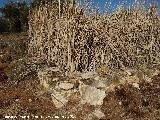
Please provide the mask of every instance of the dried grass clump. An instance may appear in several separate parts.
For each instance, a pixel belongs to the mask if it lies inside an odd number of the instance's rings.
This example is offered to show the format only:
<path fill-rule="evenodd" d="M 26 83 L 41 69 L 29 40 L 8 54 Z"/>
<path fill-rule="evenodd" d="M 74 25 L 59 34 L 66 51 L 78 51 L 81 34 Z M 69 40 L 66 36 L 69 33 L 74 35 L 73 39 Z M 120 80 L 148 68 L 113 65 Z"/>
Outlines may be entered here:
<path fill-rule="evenodd" d="M 147 11 L 140 9 L 134 8 L 130 10 L 120 9 L 115 10 L 113 13 L 101 15 L 94 11 L 87 14 L 86 9 L 78 6 L 66 5 L 63 6 L 63 10 L 59 12 L 57 3 L 53 3 L 51 4 L 47 4 L 41 7 L 31 10 L 30 16 L 29 27 L 29 37 L 30 35 L 29 52 L 30 58 L 35 58 L 38 60 L 46 60 L 50 65 L 54 63 L 57 66 L 67 71 L 72 72 L 75 70 L 78 71 L 91 71 L 96 69 L 102 66 L 108 66 L 111 68 L 116 68 L 133 67 L 141 65 L 150 66 L 154 64 L 159 64 L 160 58 L 160 20 L 159 16 L 155 14 L 151 14 L 151 11 Z"/>

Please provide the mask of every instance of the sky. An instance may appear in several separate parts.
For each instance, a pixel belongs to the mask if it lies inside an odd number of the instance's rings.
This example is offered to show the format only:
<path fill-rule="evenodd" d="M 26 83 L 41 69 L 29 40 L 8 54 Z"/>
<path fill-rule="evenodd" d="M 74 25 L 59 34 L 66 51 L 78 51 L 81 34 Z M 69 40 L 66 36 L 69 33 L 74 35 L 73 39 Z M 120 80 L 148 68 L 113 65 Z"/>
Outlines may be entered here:
<path fill-rule="evenodd" d="M 106 1 L 111 1 L 111 4 L 109 8 L 109 12 L 111 9 L 111 11 L 115 9 L 118 5 L 125 3 L 124 6 L 127 8 L 133 4 L 136 0 L 91 0 L 95 3 L 99 3 L 97 4 L 101 7 L 100 8 L 102 11 L 105 10 L 106 7 L 105 6 Z M 149 6 L 150 3 L 156 3 L 159 7 L 160 5 L 160 0 L 140 0 L 138 1 L 142 1 L 145 6 Z M 128 1 L 126 2 L 121 2 L 123 1 Z"/>
<path fill-rule="evenodd" d="M 127 7 L 132 4 L 133 4 L 134 1 L 137 1 L 135 0 L 92 0 L 94 3 L 94 7 L 96 3 L 97 4 L 98 4 L 100 8 L 101 11 L 105 10 L 105 2 L 107 1 L 111 1 L 111 7 L 108 8 L 111 10 L 112 10 L 118 5 L 121 3 L 123 2 L 121 1 L 128 1 L 126 5 L 125 3 L 125 7 Z M 19 0 L 0 0 L 0 7 L 3 7 L 8 1 L 12 1 L 15 2 Z M 142 1 L 147 1 L 147 3 L 153 3 L 156 2 L 160 7 L 160 0 L 139 0 Z M 30 0 L 25 0 L 28 1 Z"/>

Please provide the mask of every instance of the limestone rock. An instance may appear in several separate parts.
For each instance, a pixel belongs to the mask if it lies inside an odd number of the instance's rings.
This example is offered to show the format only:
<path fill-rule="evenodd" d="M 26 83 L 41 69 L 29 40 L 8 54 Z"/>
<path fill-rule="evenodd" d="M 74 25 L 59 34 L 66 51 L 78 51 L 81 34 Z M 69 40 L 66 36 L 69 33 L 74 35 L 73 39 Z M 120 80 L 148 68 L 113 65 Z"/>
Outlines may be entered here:
<path fill-rule="evenodd" d="M 145 76 L 145 80 L 148 82 L 152 82 L 152 78 Z"/>
<path fill-rule="evenodd" d="M 139 84 L 138 83 L 134 83 L 132 84 L 135 88 L 140 89 L 139 86 Z"/>
<path fill-rule="evenodd" d="M 87 73 L 82 73 L 81 75 L 82 79 L 87 79 L 92 78 L 96 75 L 95 74 L 94 72 L 85 72 Z"/>
<path fill-rule="evenodd" d="M 100 111 L 102 110 L 98 109 L 94 111 L 93 113 L 98 119 L 102 119 L 100 118 L 105 117 L 104 113 Z"/>
<path fill-rule="evenodd" d="M 116 90 L 115 89 L 116 85 L 112 84 L 110 84 L 110 85 L 106 87 L 106 91 L 108 92 Z"/>
<path fill-rule="evenodd" d="M 53 80 L 51 79 L 56 77 L 52 75 L 54 74 L 52 73 L 56 73 L 60 70 L 58 68 L 54 68 L 53 67 L 49 68 L 43 68 L 43 69 L 38 71 L 38 77 L 40 80 L 44 80 L 44 79 L 48 81 L 51 80 Z"/>
<path fill-rule="evenodd" d="M 64 90 L 68 90 L 73 88 L 74 86 L 74 84 L 66 82 L 63 82 L 59 84 L 59 88 Z"/>
<path fill-rule="evenodd" d="M 60 70 L 57 68 L 52 67 L 46 68 L 48 67 L 44 68 L 40 70 L 38 70 L 38 77 L 40 81 L 40 83 L 47 91 L 49 89 L 51 81 L 52 82 L 57 81 L 60 79 L 57 77 L 53 75 L 55 74 Z"/>
<path fill-rule="evenodd" d="M 98 76 L 97 75 L 94 79 L 94 80 L 99 81 L 101 78 Z"/>
<path fill-rule="evenodd" d="M 136 75 L 134 76 L 129 76 L 122 78 L 123 79 L 119 82 L 125 82 L 124 81 L 131 84 L 134 83 L 139 83 L 140 81 L 140 80 Z M 122 84 L 123 84 L 124 83 L 122 83 Z"/>
<path fill-rule="evenodd" d="M 79 91 L 80 89 L 80 93 L 82 98 L 81 99 L 81 103 L 83 104 L 88 103 L 92 105 L 96 105 L 94 106 L 98 105 L 102 105 L 103 104 L 103 100 L 105 97 L 106 96 L 105 91 L 97 89 L 97 88 L 90 86 L 82 84 L 80 84 Z"/>
<path fill-rule="evenodd" d="M 49 85 L 46 80 L 40 80 L 40 85 L 42 85 L 46 91 L 47 90 L 49 89 Z"/>
<path fill-rule="evenodd" d="M 93 86 L 97 88 L 105 88 L 106 86 L 104 81 L 102 80 L 95 80 L 92 85 Z"/>
<path fill-rule="evenodd" d="M 52 100 L 56 108 L 60 108 L 64 106 L 68 101 L 65 97 L 58 92 L 57 91 L 53 91 L 55 92 L 51 94 Z"/>

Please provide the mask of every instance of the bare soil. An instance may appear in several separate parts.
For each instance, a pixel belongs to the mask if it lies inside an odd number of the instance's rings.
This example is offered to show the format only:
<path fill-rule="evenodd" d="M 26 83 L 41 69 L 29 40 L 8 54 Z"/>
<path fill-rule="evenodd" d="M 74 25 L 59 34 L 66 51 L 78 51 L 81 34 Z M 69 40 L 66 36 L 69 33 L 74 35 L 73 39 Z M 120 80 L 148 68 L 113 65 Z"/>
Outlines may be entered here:
<path fill-rule="evenodd" d="M 5 60 L 1 59 L 0 70 L 0 119 L 8 119 L 4 116 L 16 116 L 15 119 L 19 120 L 23 116 L 28 116 L 30 120 L 40 119 L 57 119 L 64 120 L 62 119 L 89 120 L 98 120 L 98 118 L 91 113 L 96 109 L 93 105 L 85 104 L 83 105 L 79 104 L 80 98 L 80 93 L 78 92 L 70 97 L 69 102 L 65 106 L 60 109 L 57 109 L 52 101 L 50 94 L 46 92 L 41 90 L 40 82 L 37 77 L 31 74 L 27 76 L 23 79 L 17 82 L 15 78 L 13 79 L 8 77 L 5 70 L 9 67 L 10 63 L 4 62 Z M 143 80 L 139 83 L 139 89 L 136 88 L 129 84 L 120 85 L 115 87 L 114 91 L 109 91 L 103 101 L 103 105 L 99 107 L 106 116 L 100 120 L 160 120 L 160 74 L 152 77 L 152 82 L 148 82 Z"/>

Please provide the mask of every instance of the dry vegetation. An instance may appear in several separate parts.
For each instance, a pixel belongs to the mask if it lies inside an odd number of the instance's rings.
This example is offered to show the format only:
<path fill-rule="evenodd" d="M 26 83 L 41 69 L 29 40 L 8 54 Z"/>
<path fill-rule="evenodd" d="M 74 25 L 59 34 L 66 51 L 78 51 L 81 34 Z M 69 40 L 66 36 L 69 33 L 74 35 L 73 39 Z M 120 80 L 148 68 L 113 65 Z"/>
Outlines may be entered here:
<path fill-rule="evenodd" d="M 19 34 L 1 34 L 0 37 L 0 72 L 1 70 L 0 79 L 2 82 L 3 80 L 8 78 L 9 79 L 13 79 L 14 72 L 12 70 L 16 68 L 18 68 L 16 67 L 21 65 L 18 62 L 18 61 L 26 56 L 27 52 L 27 43 L 28 37 L 26 33 L 23 33 Z M 17 80 L 17 77 L 16 78 Z"/>
<path fill-rule="evenodd" d="M 70 72 L 77 71 L 92 71 L 102 66 L 108 66 L 111 68 L 124 68 L 140 66 L 148 66 L 150 67 L 154 65 L 159 64 L 160 56 L 160 48 L 159 44 L 160 34 L 159 30 L 160 26 L 160 20 L 158 16 L 150 11 L 144 10 L 137 7 L 130 10 L 125 10 L 121 8 L 116 9 L 113 13 L 101 15 L 90 8 L 84 8 L 77 6 L 65 6 L 63 11 L 60 17 L 58 15 L 58 11 L 55 6 L 56 6 L 54 2 L 53 4 L 44 6 L 31 11 L 31 14 L 29 24 L 29 35 L 30 39 L 29 48 L 29 53 L 31 57 L 41 60 L 46 60 L 50 65 L 54 65 L 66 70 Z M 90 10 L 91 11 L 89 14 L 85 14 Z"/>
<path fill-rule="evenodd" d="M 30 10 L 29 33 L 28 37 L 24 35 L 0 35 L 0 39 L 3 44 L 1 45 L 0 68 L 0 119 L 4 119 L 5 115 L 17 116 L 17 119 L 21 119 L 20 116 L 30 116 L 30 119 L 35 119 L 34 116 L 43 116 L 45 120 L 47 116 L 52 116 L 53 117 L 58 116 L 63 120 L 63 116 L 67 117 L 73 114 L 76 120 L 96 120 L 100 119 L 92 113 L 97 109 L 100 109 L 104 114 L 101 120 L 160 120 L 160 69 L 159 65 L 160 57 L 160 18 L 152 9 L 148 10 L 141 9 L 137 7 L 130 10 L 126 10 L 122 8 L 116 9 L 113 13 L 99 14 L 96 10 L 89 7 L 82 7 L 73 5 L 65 5 L 61 11 L 57 11 L 58 3 L 55 3 Z M 97 106 L 86 103 L 82 105 L 80 102 L 82 97 L 79 88 L 80 84 L 82 83 L 89 86 L 93 85 L 95 89 L 99 91 L 104 90 L 100 87 L 96 87 L 100 84 L 96 84 L 96 79 L 100 81 L 106 80 L 105 91 L 105 97 L 101 106 Z M 53 101 L 52 94 L 49 90 L 42 88 L 42 85 L 45 80 L 46 86 L 49 86 L 51 81 L 52 88 L 55 89 L 56 84 L 65 81 L 69 81 L 70 83 L 74 83 L 74 89 L 78 90 L 69 96 L 66 105 L 58 109 Z M 89 71 L 98 73 L 98 77 L 93 76 L 89 77 L 88 76 Z M 50 69 L 51 70 L 55 67 L 59 67 L 60 71 L 44 71 Z M 77 75 L 83 74 L 83 72 L 87 73 L 81 78 Z M 42 75 L 43 81 L 39 78 L 39 74 Z M 131 67 L 135 71 L 128 71 Z M 66 75 L 62 73 L 71 73 Z M 26 55 L 26 50 L 29 53 Z"/>

